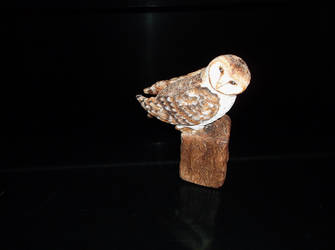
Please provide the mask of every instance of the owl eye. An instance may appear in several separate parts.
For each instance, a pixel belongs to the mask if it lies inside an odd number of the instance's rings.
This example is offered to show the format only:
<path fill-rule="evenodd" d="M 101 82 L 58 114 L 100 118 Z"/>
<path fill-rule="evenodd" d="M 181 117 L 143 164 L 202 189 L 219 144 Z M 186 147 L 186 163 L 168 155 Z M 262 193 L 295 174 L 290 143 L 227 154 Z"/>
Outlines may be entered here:
<path fill-rule="evenodd" d="M 219 69 L 220 73 L 223 74 L 224 72 L 223 68 L 220 66 Z"/>
<path fill-rule="evenodd" d="M 232 85 L 236 85 L 238 84 L 234 81 L 230 81 L 228 82 Z"/>

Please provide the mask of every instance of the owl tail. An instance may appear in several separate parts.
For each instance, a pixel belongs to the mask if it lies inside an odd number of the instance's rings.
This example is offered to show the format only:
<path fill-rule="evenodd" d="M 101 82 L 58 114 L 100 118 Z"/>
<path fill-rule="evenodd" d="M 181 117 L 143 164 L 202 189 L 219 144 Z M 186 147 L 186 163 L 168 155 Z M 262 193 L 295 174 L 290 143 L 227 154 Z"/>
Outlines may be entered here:
<path fill-rule="evenodd" d="M 149 98 L 147 98 L 141 95 L 136 95 L 136 98 L 144 109 L 148 112 L 149 112 L 148 106 L 148 102 L 147 104 Z M 146 115 L 150 118 L 154 117 L 149 113 Z"/>
<path fill-rule="evenodd" d="M 148 98 L 143 97 L 145 96 L 140 95 L 136 95 L 136 98 L 140 103 L 146 99 Z"/>
<path fill-rule="evenodd" d="M 143 108 L 146 109 L 146 100 L 149 99 L 141 95 L 136 95 L 136 98 Z"/>

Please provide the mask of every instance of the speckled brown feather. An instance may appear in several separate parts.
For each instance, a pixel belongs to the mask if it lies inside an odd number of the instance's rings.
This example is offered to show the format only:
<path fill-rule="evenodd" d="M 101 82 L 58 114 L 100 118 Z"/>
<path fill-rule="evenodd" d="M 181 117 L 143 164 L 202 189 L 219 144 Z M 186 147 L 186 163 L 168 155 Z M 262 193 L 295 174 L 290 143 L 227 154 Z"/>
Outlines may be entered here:
<path fill-rule="evenodd" d="M 160 91 L 164 89 L 171 84 L 177 82 L 185 81 L 186 82 L 191 81 L 189 80 L 196 81 L 201 80 L 201 73 L 206 69 L 204 68 L 202 69 L 201 69 L 183 76 L 177 77 L 171 78 L 173 79 L 159 81 L 149 87 L 144 89 L 143 92 L 146 94 L 157 95 Z M 194 76 L 198 76 L 196 77 L 194 79 Z M 196 79 L 199 78 L 200 76 L 200 79 Z"/>
<path fill-rule="evenodd" d="M 201 74 L 204 69 L 203 69 L 181 77 L 165 81 L 165 87 L 158 92 L 156 91 L 163 86 L 162 81 L 161 81 L 146 89 L 145 93 L 158 93 L 156 97 L 147 98 L 140 95 L 136 96 L 138 100 L 142 106 L 150 115 L 170 124 L 191 126 L 200 124 L 202 121 L 207 120 L 214 116 L 218 112 L 219 106 L 219 100 L 218 96 L 214 94 L 207 89 L 200 86 L 202 81 Z"/>

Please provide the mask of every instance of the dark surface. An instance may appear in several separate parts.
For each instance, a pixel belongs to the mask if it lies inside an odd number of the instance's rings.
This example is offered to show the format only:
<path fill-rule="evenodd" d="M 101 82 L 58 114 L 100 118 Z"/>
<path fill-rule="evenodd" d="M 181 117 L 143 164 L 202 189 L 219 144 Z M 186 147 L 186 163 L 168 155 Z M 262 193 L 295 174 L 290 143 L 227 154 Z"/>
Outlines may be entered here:
<path fill-rule="evenodd" d="M 232 160 L 228 165 L 228 173 L 226 182 L 222 188 L 217 190 L 205 188 L 184 182 L 178 178 L 178 164 L 91 166 L 81 166 L 76 168 L 45 170 L 37 169 L 28 171 L 23 169 L 0 174 L 2 186 L 0 191 L 1 237 L 1 249 L 128 249 L 292 249 L 331 249 L 327 232 L 331 229 L 330 215 L 332 214 L 331 205 L 334 195 L 334 184 L 329 175 L 329 169 L 333 165 L 334 157 L 321 157 L 258 160 Z"/>
<path fill-rule="evenodd" d="M 5 149 L 1 158 L 1 168 L 7 168 L 69 164 L 138 162 L 151 161 L 157 155 L 154 151 L 158 144 L 163 151 L 161 160 L 178 160 L 180 134 L 174 128 L 155 119 L 150 120 L 135 99 L 135 95 L 141 93 L 142 89 L 156 81 L 182 75 L 205 66 L 217 55 L 231 53 L 241 56 L 249 65 L 252 75 L 250 87 L 239 97 L 229 114 L 232 120 L 231 151 L 232 156 L 277 155 L 290 153 L 334 152 L 333 124 L 331 124 L 333 109 L 332 93 L 334 64 L 332 57 L 330 9 L 326 4 L 317 2 L 312 5 L 277 1 L 273 4 L 263 1 L 191 1 L 144 1 L 124 3 L 111 1 L 91 6 L 85 1 L 78 5 L 76 1 L 59 2 L 60 8 L 48 8 L 53 2 L 17 2 L 19 8 L 1 9 L 3 20 L 1 24 L 3 48 L 2 59 L 6 64 L 1 72 L 2 96 L 1 115 L 2 125 L 6 126 L 1 132 L 1 142 Z"/>

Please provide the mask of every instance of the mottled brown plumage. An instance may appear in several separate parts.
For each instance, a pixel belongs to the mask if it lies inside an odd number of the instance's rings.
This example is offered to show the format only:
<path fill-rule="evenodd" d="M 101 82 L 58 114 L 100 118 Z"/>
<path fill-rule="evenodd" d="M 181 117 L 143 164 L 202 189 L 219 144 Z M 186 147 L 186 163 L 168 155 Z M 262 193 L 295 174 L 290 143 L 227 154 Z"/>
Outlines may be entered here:
<path fill-rule="evenodd" d="M 164 82 L 165 88 L 161 89 L 162 81 L 155 84 L 145 92 L 150 93 L 157 93 L 156 97 L 145 98 L 145 97 L 139 95 L 137 97 L 143 108 L 151 115 L 165 122 L 176 125 L 187 125 L 189 126 L 201 124 L 201 121 L 209 119 L 217 113 L 219 106 L 219 100 L 217 96 L 209 91 L 208 88 L 204 88 L 200 86 L 202 69 L 194 73 L 192 73 L 184 77 L 172 79 Z"/>

